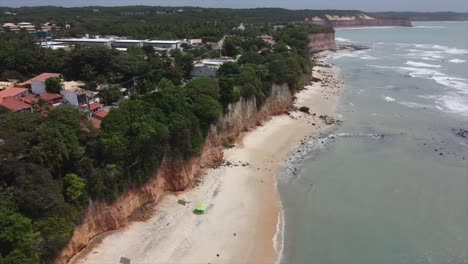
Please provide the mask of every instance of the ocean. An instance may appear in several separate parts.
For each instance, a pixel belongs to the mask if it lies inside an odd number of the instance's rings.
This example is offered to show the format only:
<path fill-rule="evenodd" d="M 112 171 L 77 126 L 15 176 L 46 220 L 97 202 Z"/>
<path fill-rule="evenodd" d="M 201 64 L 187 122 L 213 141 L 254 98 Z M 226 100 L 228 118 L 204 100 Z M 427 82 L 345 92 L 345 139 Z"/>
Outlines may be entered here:
<path fill-rule="evenodd" d="M 336 54 L 327 60 L 339 67 L 346 87 L 336 114 L 343 123 L 322 134 L 320 138 L 306 144 L 304 154 L 295 153 L 284 166 L 283 173 L 278 176 L 278 187 L 284 212 L 284 237 L 281 263 L 341 264 L 468 263 L 468 130 L 468 98 L 468 22 L 416 22 L 413 28 L 374 28 L 337 30 L 337 44 L 353 44 L 366 46 L 370 49 L 346 53 Z M 295 168 L 299 173 L 292 173 Z"/>

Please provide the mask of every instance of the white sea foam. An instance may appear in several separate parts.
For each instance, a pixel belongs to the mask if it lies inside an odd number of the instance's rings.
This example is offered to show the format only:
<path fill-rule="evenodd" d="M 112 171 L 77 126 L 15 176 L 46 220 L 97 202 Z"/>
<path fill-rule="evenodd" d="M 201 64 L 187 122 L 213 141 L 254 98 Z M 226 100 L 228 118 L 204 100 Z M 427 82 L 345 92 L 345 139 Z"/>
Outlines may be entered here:
<path fill-rule="evenodd" d="M 422 57 L 419 59 L 423 60 L 432 61 L 439 61 L 441 60 L 433 57 Z"/>
<path fill-rule="evenodd" d="M 450 95 L 445 95 L 440 98 L 437 102 L 445 107 L 446 108 L 442 109 L 448 112 L 455 113 L 465 116 L 468 116 L 468 98 L 466 97 L 461 97 L 455 94 L 448 94 Z"/>
<path fill-rule="evenodd" d="M 414 102 L 408 101 L 401 101 L 403 102 L 398 102 L 399 104 L 412 108 L 432 108 L 432 106 L 430 105 Z"/>
<path fill-rule="evenodd" d="M 404 64 L 416 67 L 424 67 L 435 68 L 439 68 L 442 66 L 440 65 L 436 65 L 430 64 L 419 62 L 412 61 L 408 61 Z"/>
<path fill-rule="evenodd" d="M 385 101 L 389 102 L 393 102 L 397 100 L 396 99 L 388 96 L 386 96 L 384 97 Z"/>
<path fill-rule="evenodd" d="M 353 58 L 358 57 L 361 55 L 356 52 L 352 52 L 354 53 L 337 53 L 331 56 L 334 59 L 338 59 L 346 57 L 347 58 Z"/>
<path fill-rule="evenodd" d="M 280 264 L 283 256 L 284 248 L 285 219 L 284 216 L 284 209 L 282 208 L 281 201 L 280 202 L 280 208 L 281 208 L 278 214 L 278 218 L 277 223 L 276 232 L 273 238 L 273 244 L 277 257 L 275 264 Z"/>
<path fill-rule="evenodd" d="M 459 63 L 463 63 L 467 61 L 466 60 L 458 59 L 452 59 L 450 60 L 449 61 L 449 62 L 459 64 Z"/>
<path fill-rule="evenodd" d="M 446 27 L 440 26 L 416 26 L 411 28 L 418 29 L 441 29 Z"/>
<path fill-rule="evenodd" d="M 354 41 L 344 38 L 340 38 L 339 37 L 335 38 L 336 41 L 343 42 L 354 42 Z"/>
<path fill-rule="evenodd" d="M 433 45 L 432 48 L 435 49 L 440 50 L 445 53 L 452 54 L 468 54 L 468 50 L 454 48 L 452 47 L 443 46 L 439 45 Z"/>
<path fill-rule="evenodd" d="M 360 58 L 360 59 L 367 60 L 376 60 L 377 58 L 373 56 L 369 55 L 365 55 L 361 57 Z"/>

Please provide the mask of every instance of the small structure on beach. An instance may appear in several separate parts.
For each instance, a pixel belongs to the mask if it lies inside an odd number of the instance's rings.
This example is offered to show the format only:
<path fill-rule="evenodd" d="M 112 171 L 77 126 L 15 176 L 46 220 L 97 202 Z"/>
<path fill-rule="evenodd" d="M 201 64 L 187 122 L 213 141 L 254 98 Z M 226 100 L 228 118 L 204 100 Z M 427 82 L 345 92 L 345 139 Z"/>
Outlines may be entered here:
<path fill-rule="evenodd" d="M 194 213 L 198 214 L 202 214 L 206 211 L 207 207 L 207 205 L 203 204 L 199 204 L 195 206 L 194 209 Z"/>

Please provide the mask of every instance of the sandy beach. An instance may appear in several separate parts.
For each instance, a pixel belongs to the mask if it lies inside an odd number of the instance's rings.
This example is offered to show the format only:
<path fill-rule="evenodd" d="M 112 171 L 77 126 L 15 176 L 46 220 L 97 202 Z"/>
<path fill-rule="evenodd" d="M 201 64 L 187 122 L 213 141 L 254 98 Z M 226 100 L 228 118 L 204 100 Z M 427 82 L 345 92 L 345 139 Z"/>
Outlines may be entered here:
<path fill-rule="evenodd" d="M 273 241 L 277 232 L 279 214 L 281 210 L 275 180 L 281 166 L 290 153 L 302 143 L 315 137 L 328 126 L 319 116 L 324 115 L 333 116 L 339 97 L 342 92 L 342 84 L 338 77 L 339 73 L 335 67 L 315 66 L 313 76 L 322 80 L 306 88 L 296 95 L 295 107 L 310 107 L 310 114 L 297 111 L 274 117 L 252 131 L 246 132 L 232 148 L 225 150 L 225 161 L 222 166 L 204 171 L 200 184 L 191 190 L 180 194 L 168 194 L 156 205 L 154 216 L 144 222 L 135 222 L 123 229 L 108 233 L 95 239 L 94 243 L 72 259 L 71 263 L 120 263 L 121 256 L 130 259 L 132 263 L 275 263 L 282 243 Z M 194 214 L 193 207 L 201 203 L 208 205 L 207 211 L 200 215 Z M 188 201 L 186 205 L 179 204 L 179 200 Z M 319 65 L 323 65 L 323 59 L 319 59 Z"/>

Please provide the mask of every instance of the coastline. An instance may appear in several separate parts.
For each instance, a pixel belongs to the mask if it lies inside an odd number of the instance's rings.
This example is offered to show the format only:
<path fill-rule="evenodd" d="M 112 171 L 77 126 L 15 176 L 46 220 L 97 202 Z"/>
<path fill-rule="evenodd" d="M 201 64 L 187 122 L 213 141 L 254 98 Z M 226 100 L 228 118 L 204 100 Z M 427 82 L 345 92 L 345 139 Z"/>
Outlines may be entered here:
<path fill-rule="evenodd" d="M 276 181 L 282 162 L 303 142 L 315 137 L 331 125 L 326 125 L 318 116 L 323 115 L 333 116 L 339 97 L 342 92 L 342 82 L 338 80 L 339 73 L 337 68 L 324 65 L 325 57 L 331 52 L 322 52 L 315 57 L 319 65 L 313 68 L 313 77 L 324 80 L 314 83 L 295 95 L 297 99 L 293 106 L 298 108 L 302 106 L 310 107 L 310 114 L 297 111 L 274 117 L 252 131 L 245 133 L 239 140 L 235 147 L 225 151 L 225 162 L 222 166 L 204 171 L 200 184 L 189 191 L 179 194 L 168 194 L 156 205 L 154 214 L 148 221 L 132 223 L 126 228 L 108 233 L 97 239 L 93 245 L 75 256 L 70 263 L 118 263 L 121 257 L 130 258 L 132 262 L 171 263 L 191 262 L 210 263 L 214 262 L 271 263 L 278 262 L 282 244 L 282 233 L 277 232 L 283 228 L 284 223 L 279 223 L 281 216 L 281 206 Z M 194 204 L 203 203 L 208 205 L 207 213 L 197 216 L 192 212 Z M 179 200 L 190 201 L 187 205 L 178 204 Z"/>

